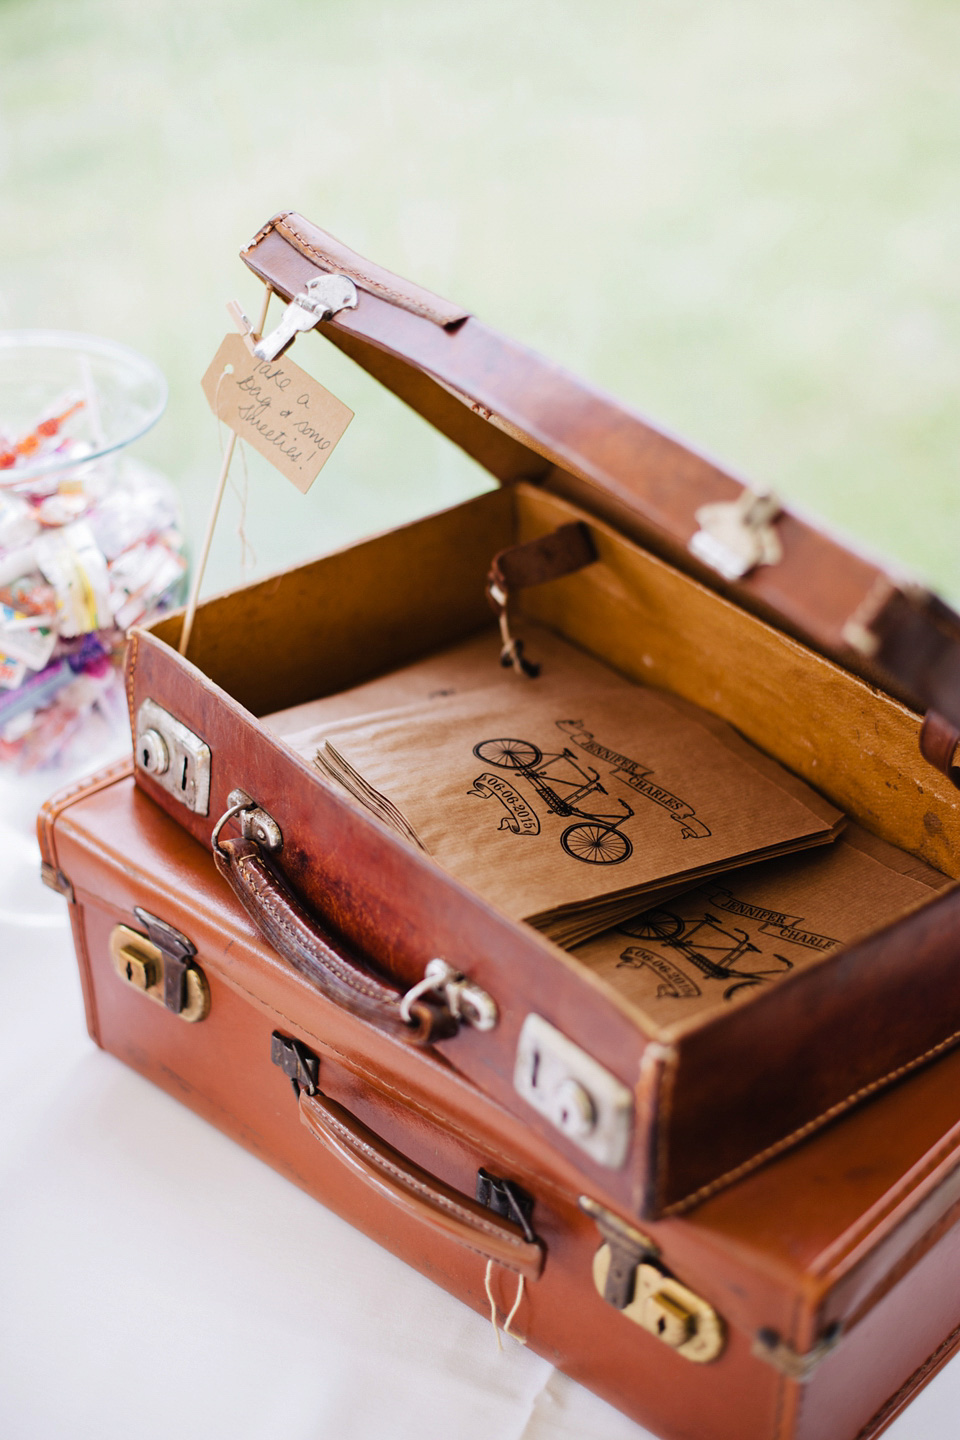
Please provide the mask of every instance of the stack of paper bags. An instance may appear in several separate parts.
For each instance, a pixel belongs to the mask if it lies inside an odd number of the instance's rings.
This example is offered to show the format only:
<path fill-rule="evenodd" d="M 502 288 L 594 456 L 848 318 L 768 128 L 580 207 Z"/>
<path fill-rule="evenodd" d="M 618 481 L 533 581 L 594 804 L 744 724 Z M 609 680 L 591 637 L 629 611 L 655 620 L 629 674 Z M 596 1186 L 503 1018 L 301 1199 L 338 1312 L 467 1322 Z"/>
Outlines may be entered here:
<path fill-rule="evenodd" d="M 340 718 L 324 720 L 314 706 L 312 726 L 287 739 L 375 815 L 513 918 L 527 921 L 564 946 L 574 945 L 636 913 L 642 906 L 735 867 L 833 841 L 845 821 L 837 809 L 706 712 L 664 693 L 635 685 L 555 638 L 536 640 L 544 671 L 534 681 L 497 669 L 493 637 L 473 642 L 357 691 L 340 701 Z M 362 714 L 364 703 L 387 705 Z"/>
<path fill-rule="evenodd" d="M 929 866 L 851 823 L 833 846 L 754 866 L 706 883 L 629 920 L 575 950 L 576 957 L 617 989 L 667 1038 L 702 1023 L 708 1015 L 755 996 L 786 975 L 824 962 L 832 953 L 925 902 L 954 882 Z"/>

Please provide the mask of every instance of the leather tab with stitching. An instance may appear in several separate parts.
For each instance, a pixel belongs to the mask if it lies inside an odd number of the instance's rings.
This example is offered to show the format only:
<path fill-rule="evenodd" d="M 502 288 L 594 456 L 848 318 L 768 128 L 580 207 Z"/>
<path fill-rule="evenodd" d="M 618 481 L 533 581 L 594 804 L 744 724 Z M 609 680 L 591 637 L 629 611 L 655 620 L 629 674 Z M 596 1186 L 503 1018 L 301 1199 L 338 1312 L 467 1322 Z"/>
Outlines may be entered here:
<path fill-rule="evenodd" d="M 568 575 L 596 561 L 598 557 L 589 529 L 583 522 L 574 522 L 531 541 L 502 550 L 493 559 L 488 578 L 488 589 L 496 589 L 507 594 Z"/>

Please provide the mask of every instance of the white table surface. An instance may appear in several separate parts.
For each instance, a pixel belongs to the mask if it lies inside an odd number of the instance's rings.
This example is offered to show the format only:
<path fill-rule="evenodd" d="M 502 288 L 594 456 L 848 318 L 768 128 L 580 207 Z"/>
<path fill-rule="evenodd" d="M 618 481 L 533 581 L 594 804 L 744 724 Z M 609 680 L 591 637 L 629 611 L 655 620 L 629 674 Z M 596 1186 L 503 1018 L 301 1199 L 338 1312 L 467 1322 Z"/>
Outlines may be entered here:
<path fill-rule="evenodd" d="M 648 1433 L 508 1338 L 498 1354 L 490 1324 L 338 1219 L 262 1163 L 91 1043 L 87 1036 L 64 900 L 41 887 L 29 820 L 45 781 L 16 785 L 0 780 L 0 1436 L 8 1440 L 411 1440 L 643 1440 Z M 960 1364 L 954 1361 L 887 1432 L 892 1440 L 954 1440 L 960 1430 Z"/>

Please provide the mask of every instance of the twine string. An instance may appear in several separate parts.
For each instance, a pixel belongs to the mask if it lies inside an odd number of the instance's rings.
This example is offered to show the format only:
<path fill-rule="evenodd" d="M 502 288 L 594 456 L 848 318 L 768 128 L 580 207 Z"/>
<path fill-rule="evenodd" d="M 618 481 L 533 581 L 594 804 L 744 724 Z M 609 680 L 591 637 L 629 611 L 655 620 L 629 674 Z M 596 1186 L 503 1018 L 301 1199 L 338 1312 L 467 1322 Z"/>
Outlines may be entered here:
<path fill-rule="evenodd" d="M 488 1259 L 485 1272 L 484 1285 L 486 1294 L 490 1307 L 490 1318 L 495 1337 L 498 1353 L 503 1353 L 497 1307 L 492 1288 L 492 1280 L 494 1263 L 493 1259 Z M 503 1333 L 522 1345 L 526 1345 L 526 1340 L 511 1328 L 522 1301 L 525 1290 L 525 1277 L 520 1273 L 515 1299 L 503 1327 Z"/>
<path fill-rule="evenodd" d="M 186 655 L 192 633 L 202 582 L 238 437 L 236 432 L 232 430 L 222 463 L 203 541 L 196 565 L 180 636 L 179 654 Z M 269 305 L 273 292 L 271 287 L 267 285 L 255 334 L 260 335 L 265 324 Z M 218 379 L 217 396 L 223 376 Z"/>

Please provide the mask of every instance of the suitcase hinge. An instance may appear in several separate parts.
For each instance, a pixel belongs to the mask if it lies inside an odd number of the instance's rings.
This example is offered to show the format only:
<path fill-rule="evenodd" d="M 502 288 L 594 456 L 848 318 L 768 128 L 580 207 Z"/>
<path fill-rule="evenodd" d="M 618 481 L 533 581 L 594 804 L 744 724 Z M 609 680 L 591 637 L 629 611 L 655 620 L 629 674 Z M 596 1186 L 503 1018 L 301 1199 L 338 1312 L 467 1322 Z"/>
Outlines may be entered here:
<path fill-rule="evenodd" d="M 254 356 L 261 361 L 272 362 L 290 345 L 298 333 L 314 328 L 319 322 L 330 318 L 345 308 L 357 308 L 358 296 L 355 286 L 348 276 L 338 273 L 324 273 L 310 280 L 303 291 L 293 296 L 275 329 L 258 341 L 253 350 Z"/>
<path fill-rule="evenodd" d="M 719 1355 L 725 1343 L 725 1324 L 712 1306 L 673 1277 L 661 1263 L 659 1249 L 653 1241 L 588 1196 L 580 1196 L 579 1207 L 595 1221 L 604 1241 L 594 1257 L 593 1278 L 598 1293 L 628 1318 L 683 1356 L 698 1363 L 707 1363 Z"/>
<path fill-rule="evenodd" d="M 690 542 L 689 548 L 696 557 L 728 581 L 739 580 L 759 564 L 778 564 L 783 556 L 782 545 L 772 523 L 780 513 L 782 507 L 777 497 L 770 492 L 758 492 L 745 487 L 736 501 L 704 505 L 694 513 L 700 528 Z"/>
<path fill-rule="evenodd" d="M 756 1334 L 752 1347 L 752 1353 L 765 1361 L 786 1377 L 799 1383 L 805 1383 L 822 1361 L 836 1346 L 841 1338 L 843 1329 L 842 1322 L 837 1322 L 828 1329 L 817 1343 L 807 1352 L 799 1353 L 774 1330 L 765 1327 Z"/>
<path fill-rule="evenodd" d="M 75 903 L 75 894 L 72 884 L 62 872 L 44 859 L 41 863 L 41 879 L 44 885 L 67 898 L 70 903 Z"/>
<path fill-rule="evenodd" d="M 171 926 L 139 907 L 133 912 L 148 933 L 144 934 L 125 925 L 117 925 L 110 935 L 109 949 L 116 971 L 121 978 L 182 1019 L 193 1024 L 205 1018 L 210 1006 L 209 988 L 205 977 L 194 961 L 197 949 L 188 938 Z"/>
<path fill-rule="evenodd" d="M 299 1099 L 301 1089 L 306 1091 L 308 1095 L 314 1095 L 317 1091 L 319 1075 L 319 1058 L 298 1040 L 275 1031 L 271 1037 L 271 1060 L 291 1081 L 295 1096 Z"/>

